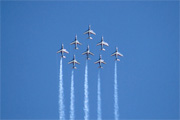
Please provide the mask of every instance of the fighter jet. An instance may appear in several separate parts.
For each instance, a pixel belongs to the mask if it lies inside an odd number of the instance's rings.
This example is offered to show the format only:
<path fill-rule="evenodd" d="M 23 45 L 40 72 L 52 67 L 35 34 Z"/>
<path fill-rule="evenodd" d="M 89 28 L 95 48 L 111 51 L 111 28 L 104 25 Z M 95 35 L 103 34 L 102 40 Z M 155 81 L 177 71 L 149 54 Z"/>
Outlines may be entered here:
<path fill-rule="evenodd" d="M 75 39 L 71 44 L 70 42 L 71 45 L 75 44 L 75 49 L 78 49 L 77 44 L 82 45 L 77 39 L 77 35 L 76 34 Z"/>
<path fill-rule="evenodd" d="M 71 68 L 76 69 L 78 68 L 74 65 L 77 64 L 81 64 L 75 59 L 75 55 L 74 54 L 72 61 L 71 61 L 67 64 L 73 64 L 73 67 Z"/>
<path fill-rule="evenodd" d="M 84 53 L 81 54 L 84 55 L 86 54 L 87 56 L 87 60 L 90 60 L 89 55 L 90 54 L 91 55 L 95 55 L 91 52 L 90 51 L 89 46 L 88 44 L 87 49 Z"/>
<path fill-rule="evenodd" d="M 101 42 L 98 43 L 97 46 L 101 45 L 101 49 L 99 49 L 105 51 L 105 48 L 104 50 L 103 45 L 109 46 L 109 45 L 106 41 L 105 43 L 102 35 Z"/>
<path fill-rule="evenodd" d="M 115 56 L 117 58 L 115 60 L 118 61 L 120 61 L 120 59 L 118 59 L 118 56 L 122 56 L 121 57 L 124 55 L 119 52 L 118 51 L 118 47 L 116 47 L 116 52 L 115 52 L 110 56 Z"/>
<path fill-rule="evenodd" d="M 100 54 L 99 60 L 95 62 L 95 64 L 99 63 L 99 67 L 97 68 L 103 68 L 101 65 L 101 63 L 106 64 L 102 58 L 102 56 Z"/>
<path fill-rule="evenodd" d="M 70 53 L 65 49 L 64 50 L 64 45 L 62 43 L 62 46 L 60 50 L 58 51 L 57 52 L 57 53 L 61 53 L 61 57 L 64 58 L 65 58 L 67 57 L 62 54 L 66 53 Z"/>
<path fill-rule="evenodd" d="M 96 34 L 92 29 L 91 31 L 91 25 L 89 25 L 89 27 L 87 31 L 85 32 L 84 33 L 84 34 L 88 34 L 88 38 L 86 39 L 92 39 L 94 38 L 90 37 L 90 33 L 91 34 L 97 35 Z"/>

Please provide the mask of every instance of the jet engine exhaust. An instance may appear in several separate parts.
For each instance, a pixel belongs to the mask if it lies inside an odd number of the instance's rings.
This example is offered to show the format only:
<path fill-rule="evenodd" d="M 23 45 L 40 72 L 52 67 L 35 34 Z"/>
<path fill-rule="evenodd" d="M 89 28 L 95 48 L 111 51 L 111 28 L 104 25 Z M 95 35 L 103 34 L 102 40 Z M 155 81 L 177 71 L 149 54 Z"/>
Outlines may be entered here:
<path fill-rule="evenodd" d="M 114 80 L 114 114 L 115 120 L 118 120 L 119 115 L 118 110 L 119 109 L 118 104 L 118 92 L 117 79 L 117 63 L 115 60 L 115 67 Z"/>
<path fill-rule="evenodd" d="M 100 73 L 100 69 L 98 73 L 98 78 L 97 91 L 97 120 L 101 120 L 102 119 L 101 116 L 101 86 Z"/>
<path fill-rule="evenodd" d="M 65 118 L 64 105 L 64 93 L 63 89 L 64 91 L 63 86 L 63 77 L 62 64 L 62 57 L 60 60 L 60 68 L 59 81 L 59 118 L 60 120 L 64 120 Z"/>
<path fill-rule="evenodd" d="M 85 76 L 84 87 L 84 120 L 88 120 L 89 118 L 89 104 L 88 91 L 88 61 L 86 60 L 85 72 Z"/>
<path fill-rule="evenodd" d="M 70 120 L 74 120 L 75 116 L 74 115 L 74 96 L 75 98 L 74 93 L 74 70 L 72 70 L 71 79 L 71 92 L 70 96 L 71 94 L 70 99 Z"/>

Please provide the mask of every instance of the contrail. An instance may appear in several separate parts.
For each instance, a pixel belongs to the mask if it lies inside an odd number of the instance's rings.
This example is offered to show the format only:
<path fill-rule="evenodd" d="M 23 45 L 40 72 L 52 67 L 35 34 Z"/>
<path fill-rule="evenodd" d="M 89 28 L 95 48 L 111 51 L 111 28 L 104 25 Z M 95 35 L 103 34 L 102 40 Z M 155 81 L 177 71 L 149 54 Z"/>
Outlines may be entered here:
<path fill-rule="evenodd" d="M 98 79 L 97 92 L 97 120 L 101 120 L 101 86 L 100 81 L 101 83 L 100 76 L 100 71 L 99 69 L 98 75 Z"/>
<path fill-rule="evenodd" d="M 84 86 L 84 112 L 85 116 L 84 114 L 84 120 L 88 120 L 89 118 L 89 104 L 88 91 L 88 63 L 86 59 L 85 73 L 85 77 Z"/>
<path fill-rule="evenodd" d="M 74 120 L 75 116 L 74 115 L 74 96 L 75 98 L 74 93 L 74 70 L 72 70 L 71 79 L 71 92 L 70 101 L 71 99 L 70 104 L 70 120 Z"/>
<path fill-rule="evenodd" d="M 119 109 L 118 104 L 118 92 L 117 79 L 117 63 L 115 60 L 115 68 L 114 81 L 114 114 L 115 120 L 118 120 L 119 116 L 118 109 Z"/>
<path fill-rule="evenodd" d="M 60 60 L 60 68 L 59 81 L 59 118 L 60 120 L 64 120 L 65 118 L 64 105 L 64 97 L 63 84 L 63 78 L 62 65 L 62 57 Z"/>

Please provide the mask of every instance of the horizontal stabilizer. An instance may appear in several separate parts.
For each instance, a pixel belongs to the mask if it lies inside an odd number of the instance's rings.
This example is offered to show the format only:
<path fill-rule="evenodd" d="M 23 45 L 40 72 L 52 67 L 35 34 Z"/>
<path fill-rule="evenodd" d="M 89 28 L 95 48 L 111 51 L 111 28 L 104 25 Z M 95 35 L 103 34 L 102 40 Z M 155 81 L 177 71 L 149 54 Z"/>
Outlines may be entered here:
<path fill-rule="evenodd" d="M 97 67 L 100 68 L 104 68 L 101 66 Z"/>
<path fill-rule="evenodd" d="M 78 68 L 74 66 L 71 68 L 76 69 Z"/>
<path fill-rule="evenodd" d="M 88 37 L 87 39 L 94 39 L 92 37 Z"/>
<path fill-rule="evenodd" d="M 60 57 L 65 58 L 67 57 L 63 55 Z"/>
<path fill-rule="evenodd" d="M 105 51 L 105 49 L 103 48 L 99 50 Z"/>
<path fill-rule="evenodd" d="M 121 60 L 116 58 L 116 59 L 114 60 L 119 61 Z"/>

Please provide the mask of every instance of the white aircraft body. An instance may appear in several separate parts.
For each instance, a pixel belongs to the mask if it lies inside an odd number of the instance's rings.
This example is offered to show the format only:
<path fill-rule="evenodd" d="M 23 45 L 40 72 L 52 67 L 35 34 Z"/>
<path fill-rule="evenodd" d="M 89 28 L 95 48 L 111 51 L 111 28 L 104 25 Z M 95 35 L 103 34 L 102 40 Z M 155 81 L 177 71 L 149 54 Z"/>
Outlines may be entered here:
<path fill-rule="evenodd" d="M 115 56 L 117 58 L 115 60 L 118 61 L 120 61 L 120 59 L 118 59 L 118 56 L 122 56 L 121 57 L 124 55 L 119 52 L 118 51 L 118 47 L 116 47 L 116 51 L 110 56 Z"/>
<path fill-rule="evenodd" d="M 106 64 L 102 58 L 102 56 L 100 54 L 99 60 L 95 62 L 95 64 L 99 63 L 99 67 L 97 68 L 104 68 L 100 65 L 103 64 L 101 63 Z"/>
<path fill-rule="evenodd" d="M 86 39 L 94 39 L 89 35 L 91 34 L 96 35 L 96 34 L 92 29 L 91 31 L 91 27 L 90 24 L 88 30 L 83 34 L 88 34 L 88 38 Z"/>
<path fill-rule="evenodd" d="M 101 45 L 101 49 L 99 49 L 105 51 L 105 48 L 104 50 L 103 45 L 109 46 L 109 45 L 106 41 L 105 43 L 102 35 L 101 42 L 98 43 L 97 46 Z"/>
<path fill-rule="evenodd" d="M 75 44 L 75 49 L 78 49 L 77 45 L 80 44 L 78 45 L 83 45 L 77 40 L 77 36 L 76 34 L 75 39 L 71 44 L 70 42 L 71 45 Z"/>
<path fill-rule="evenodd" d="M 57 53 L 61 53 L 61 57 L 64 58 L 66 58 L 66 56 L 64 56 L 64 53 L 69 53 L 65 48 L 64 50 L 64 45 L 62 43 L 62 46 L 60 50 L 58 51 L 57 52 Z"/>
<path fill-rule="evenodd" d="M 87 56 L 87 60 L 90 60 L 89 55 L 95 55 L 91 52 L 90 51 L 89 46 L 88 44 L 87 49 L 84 53 L 81 54 L 84 55 L 86 54 Z"/>
<path fill-rule="evenodd" d="M 77 64 L 81 64 L 75 59 L 75 55 L 74 54 L 73 58 L 74 59 L 67 64 L 73 64 L 73 67 L 71 68 L 76 69 L 78 68 L 74 65 Z"/>

